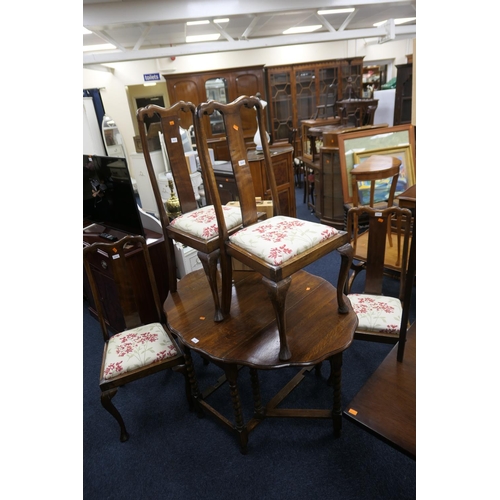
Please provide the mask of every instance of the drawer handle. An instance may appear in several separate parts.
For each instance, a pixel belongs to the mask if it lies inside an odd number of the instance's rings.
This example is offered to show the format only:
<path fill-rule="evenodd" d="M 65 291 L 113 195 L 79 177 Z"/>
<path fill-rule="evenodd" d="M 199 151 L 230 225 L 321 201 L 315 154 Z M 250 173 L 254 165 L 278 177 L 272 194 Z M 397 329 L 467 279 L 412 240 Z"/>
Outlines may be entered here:
<path fill-rule="evenodd" d="M 101 267 L 106 270 L 108 267 L 108 265 L 106 261 L 102 260 L 101 263 Z"/>

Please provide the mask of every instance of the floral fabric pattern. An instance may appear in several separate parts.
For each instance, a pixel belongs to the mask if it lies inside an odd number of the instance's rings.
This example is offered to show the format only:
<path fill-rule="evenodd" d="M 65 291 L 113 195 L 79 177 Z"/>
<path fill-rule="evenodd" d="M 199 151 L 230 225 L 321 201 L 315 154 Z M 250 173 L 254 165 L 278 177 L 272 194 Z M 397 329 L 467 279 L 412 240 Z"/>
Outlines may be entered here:
<path fill-rule="evenodd" d="M 354 311 L 358 317 L 358 331 L 362 332 L 377 333 L 388 333 L 399 334 L 402 312 L 402 306 L 399 299 L 392 297 L 363 294 L 349 294 L 348 296 Z"/>
<path fill-rule="evenodd" d="M 160 323 L 153 323 L 119 333 L 110 338 L 106 352 L 104 362 L 103 379 L 108 380 L 131 371 L 177 355 L 178 352 L 176 346 L 172 342 Z"/>
<path fill-rule="evenodd" d="M 172 226 L 200 238 L 208 240 L 218 235 L 218 226 L 215 211 L 213 206 L 209 205 L 185 214 L 182 214 L 171 222 Z M 223 212 L 226 225 L 228 230 L 242 224 L 241 208 L 234 206 L 223 206 Z"/>
<path fill-rule="evenodd" d="M 261 258 L 272 265 L 281 265 L 289 259 L 306 251 L 319 243 L 335 236 L 339 232 L 334 228 L 318 223 L 310 222 L 284 216 L 276 216 L 241 229 L 229 237 L 230 241 L 249 252 Z"/>

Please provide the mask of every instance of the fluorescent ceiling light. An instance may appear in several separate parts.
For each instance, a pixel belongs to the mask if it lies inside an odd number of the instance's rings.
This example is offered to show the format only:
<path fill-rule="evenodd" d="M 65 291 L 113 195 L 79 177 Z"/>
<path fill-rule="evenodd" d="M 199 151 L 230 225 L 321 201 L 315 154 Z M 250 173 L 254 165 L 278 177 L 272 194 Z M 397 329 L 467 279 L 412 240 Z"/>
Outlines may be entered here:
<path fill-rule="evenodd" d="M 83 28 L 83 34 L 92 34 L 92 32 L 84 27 Z"/>
<path fill-rule="evenodd" d="M 208 20 L 200 20 L 198 21 L 192 21 L 186 22 L 186 25 L 188 26 L 197 25 L 208 24 L 211 22 Z"/>
<path fill-rule="evenodd" d="M 216 34 L 200 35 L 190 36 L 186 36 L 186 42 L 189 43 L 194 42 L 215 41 L 219 39 L 221 35 L 219 34 L 221 33 L 214 33 Z"/>
<path fill-rule="evenodd" d="M 410 21 L 416 20 L 416 17 L 412 17 L 410 18 L 404 18 L 394 19 L 394 23 L 395 25 L 399 25 Z M 385 21 L 378 22 L 373 24 L 373 26 L 378 27 L 386 23 L 389 20 L 383 20 Z"/>
<path fill-rule="evenodd" d="M 356 9 L 354 8 L 343 8 L 341 9 L 320 10 L 316 12 L 318 13 L 316 14 L 321 15 L 338 14 L 345 13 L 349 13 L 354 11 Z"/>
<path fill-rule="evenodd" d="M 314 25 L 298 27 L 293 27 L 283 31 L 283 34 L 290 34 L 305 33 L 309 33 L 317 30 L 323 27 L 322 26 L 321 24 L 319 25 Z"/>
<path fill-rule="evenodd" d="M 230 19 L 228 18 L 223 18 L 219 19 L 214 19 L 214 23 L 216 23 L 220 24 L 229 22 Z"/>
<path fill-rule="evenodd" d="M 83 46 L 83 52 L 106 50 L 112 50 L 116 49 L 116 46 L 112 44 L 108 43 L 107 44 L 89 45 Z"/>
<path fill-rule="evenodd" d="M 149 83 L 144 83 L 143 86 L 155 86 L 156 84 L 156 82 L 147 82 Z"/>

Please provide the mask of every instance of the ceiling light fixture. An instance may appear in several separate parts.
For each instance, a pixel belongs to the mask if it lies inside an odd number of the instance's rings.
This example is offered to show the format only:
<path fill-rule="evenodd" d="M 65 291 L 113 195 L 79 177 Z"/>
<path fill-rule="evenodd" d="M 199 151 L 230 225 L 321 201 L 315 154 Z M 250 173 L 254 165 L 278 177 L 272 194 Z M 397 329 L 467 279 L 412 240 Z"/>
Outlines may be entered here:
<path fill-rule="evenodd" d="M 222 18 L 218 19 L 214 19 L 213 22 L 216 23 L 221 24 L 229 22 L 230 19 L 228 18 Z"/>
<path fill-rule="evenodd" d="M 198 21 L 190 21 L 186 22 L 186 25 L 188 26 L 199 25 L 208 24 L 211 22 L 208 20 L 200 20 Z"/>
<path fill-rule="evenodd" d="M 399 25 L 410 21 L 416 20 L 416 17 L 411 17 L 413 18 L 404 18 L 394 19 L 394 23 L 395 25 Z M 378 27 L 386 23 L 388 21 L 386 20 L 379 22 L 373 24 L 373 26 Z"/>
<path fill-rule="evenodd" d="M 318 13 L 316 14 L 321 15 L 338 14 L 345 13 L 349 13 L 354 11 L 356 9 L 354 8 L 343 8 L 341 9 L 320 10 L 316 12 Z"/>
<path fill-rule="evenodd" d="M 143 86 L 156 86 L 156 82 L 147 82 L 149 83 L 144 83 Z"/>
<path fill-rule="evenodd" d="M 92 34 L 92 32 L 86 28 L 84 26 L 83 28 L 83 32 L 84 36 L 86 34 Z"/>
<path fill-rule="evenodd" d="M 219 39 L 221 35 L 219 34 L 221 33 L 216 33 L 214 34 L 202 35 L 186 36 L 186 43 L 198 42 L 211 41 L 215 41 Z"/>
<path fill-rule="evenodd" d="M 108 43 L 107 44 L 89 45 L 83 46 L 83 52 L 106 50 L 113 50 L 117 48 L 115 45 Z"/>
<path fill-rule="evenodd" d="M 317 30 L 323 27 L 322 26 L 321 24 L 319 25 L 314 25 L 298 27 L 293 27 L 283 31 L 283 34 L 292 34 L 305 33 L 309 33 Z"/>

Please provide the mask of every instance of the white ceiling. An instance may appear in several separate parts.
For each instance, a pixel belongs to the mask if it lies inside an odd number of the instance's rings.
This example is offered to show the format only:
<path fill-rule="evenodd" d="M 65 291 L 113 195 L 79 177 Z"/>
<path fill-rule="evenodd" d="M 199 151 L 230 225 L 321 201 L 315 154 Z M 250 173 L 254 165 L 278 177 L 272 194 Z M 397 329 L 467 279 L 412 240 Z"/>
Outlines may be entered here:
<path fill-rule="evenodd" d="M 117 50 L 88 52 L 83 53 L 83 66 L 186 55 L 330 41 L 373 38 L 375 43 L 383 43 L 389 36 L 397 38 L 416 38 L 416 21 L 385 28 L 377 28 L 372 25 L 377 22 L 402 18 L 416 17 L 416 1 L 345 0 L 224 0 L 220 1 L 206 0 L 189 1 L 180 0 L 83 0 L 83 26 L 94 33 L 83 35 L 83 46 L 110 43 L 116 46 Z M 185 43 L 185 36 L 218 32 L 222 34 L 216 42 Z M 282 35 L 283 31 L 291 27 L 321 24 L 322 28 L 310 34 Z M 354 7 L 353 13 L 317 16 L 318 9 Z M 186 21 L 205 19 L 211 20 L 210 25 L 187 26 Z M 219 18 L 231 18 L 228 23 L 217 24 L 212 21 Z"/>

